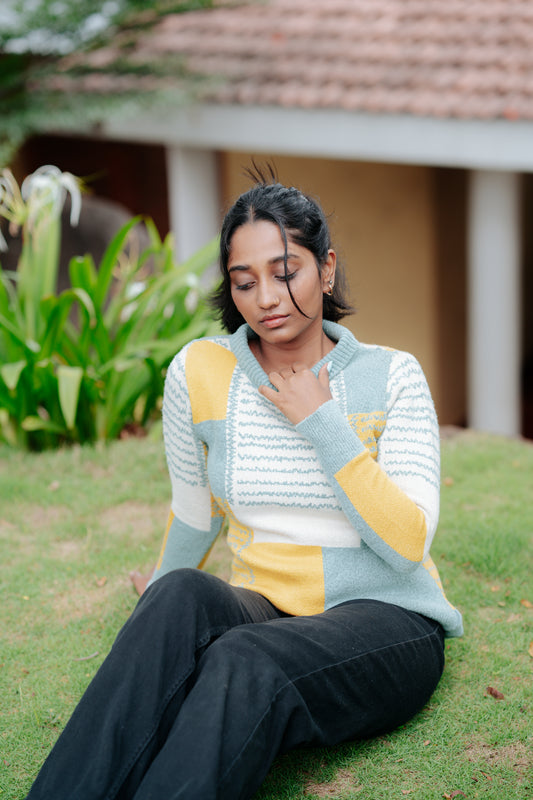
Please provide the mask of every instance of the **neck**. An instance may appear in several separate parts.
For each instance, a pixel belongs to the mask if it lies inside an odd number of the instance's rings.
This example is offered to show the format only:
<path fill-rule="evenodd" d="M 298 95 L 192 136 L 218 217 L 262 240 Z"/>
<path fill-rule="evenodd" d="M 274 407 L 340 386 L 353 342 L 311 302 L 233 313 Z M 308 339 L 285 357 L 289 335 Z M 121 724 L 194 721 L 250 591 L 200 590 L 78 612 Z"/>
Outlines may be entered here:
<path fill-rule="evenodd" d="M 303 364 L 310 369 L 334 348 L 334 343 L 325 334 L 322 329 L 319 337 L 313 337 L 307 342 L 291 342 L 280 345 L 267 342 L 261 338 L 250 341 L 250 348 L 263 369 L 267 373 L 291 367 L 296 362 Z"/>

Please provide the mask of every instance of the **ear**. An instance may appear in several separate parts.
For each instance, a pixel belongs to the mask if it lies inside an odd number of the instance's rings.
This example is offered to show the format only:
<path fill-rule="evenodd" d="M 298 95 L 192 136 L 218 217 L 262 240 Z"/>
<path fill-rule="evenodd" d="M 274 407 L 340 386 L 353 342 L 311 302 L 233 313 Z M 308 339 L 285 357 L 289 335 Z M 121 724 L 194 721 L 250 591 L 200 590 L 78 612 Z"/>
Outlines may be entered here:
<path fill-rule="evenodd" d="M 322 268 L 321 275 L 323 293 L 327 294 L 331 294 L 335 279 L 336 261 L 336 254 L 334 250 L 330 249 L 328 252 L 328 256 Z"/>

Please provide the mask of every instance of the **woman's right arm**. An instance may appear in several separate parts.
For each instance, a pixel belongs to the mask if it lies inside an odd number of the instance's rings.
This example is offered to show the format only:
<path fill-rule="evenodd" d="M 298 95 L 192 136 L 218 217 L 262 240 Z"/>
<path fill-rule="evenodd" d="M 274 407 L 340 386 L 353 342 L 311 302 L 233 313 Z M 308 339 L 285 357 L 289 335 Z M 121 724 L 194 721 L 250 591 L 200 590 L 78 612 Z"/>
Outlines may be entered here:
<path fill-rule="evenodd" d="M 166 456 L 172 490 L 172 499 L 168 522 L 158 562 L 150 583 L 175 568 L 201 566 L 222 526 L 223 517 L 219 515 L 213 502 L 206 472 L 206 446 L 195 435 L 185 372 L 186 347 L 174 359 L 169 367 L 165 382 L 163 405 L 163 428 Z"/>

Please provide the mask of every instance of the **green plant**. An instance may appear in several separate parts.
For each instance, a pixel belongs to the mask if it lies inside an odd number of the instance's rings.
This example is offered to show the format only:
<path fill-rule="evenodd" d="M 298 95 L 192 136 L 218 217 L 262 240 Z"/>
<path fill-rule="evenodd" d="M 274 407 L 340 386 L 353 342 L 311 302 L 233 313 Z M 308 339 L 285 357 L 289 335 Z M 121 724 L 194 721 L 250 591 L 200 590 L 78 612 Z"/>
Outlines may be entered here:
<path fill-rule="evenodd" d="M 1 4 L 0 49 L 0 163 L 8 163 L 15 155 L 18 147 L 33 133 L 74 126 L 79 130 L 111 115 L 129 116 L 136 110 L 150 108 L 154 115 L 163 103 L 168 104 L 170 90 L 173 104 L 195 95 L 204 82 L 184 67 L 183 60 L 166 55 L 164 59 L 149 58 L 141 66 L 132 54 L 132 42 L 145 36 L 164 16 L 213 7 L 213 0 L 115 0 L 78 0 L 74 3 L 59 3 L 55 0 L 7 0 Z M 116 54 L 111 63 L 91 65 L 92 53 L 110 44 Z M 83 77 L 89 72 L 96 76 L 105 75 L 105 90 L 98 79 L 99 90 L 95 92 L 82 88 Z M 147 82 L 138 79 L 139 70 L 151 77 Z M 159 88 L 154 88 L 154 81 L 161 83 Z"/>
<path fill-rule="evenodd" d="M 81 255 L 69 261 L 70 287 L 57 295 L 56 288 L 59 257 L 60 213 L 67 190 L 72 196 L 71 222 L 76 222 L 80 204 L 80 188 L 74 176 L 46 166 L 27 178 L 20 190 L 9 171 L 4 171 L 0 186 L 0 214 L 22 230 L 23 246 L 16 272 L 0 271 L 0 441 L 30 449 L 41 449 L 67 442 L 90 442 L 113 439 L 128 425 L 146 426 L 160 403 L 165 370 L 173 356 L 188 341 L 216 330 L 200 291 L 200 276 L 216 257 L 217 242 L 213 240 L 184 264 L 175 265 L 171 235 L 161 240 L 151 219 L 145 221 L 151 245 L 137 257 L 128 253 L 129 234 L 142 218 L 136 216 L 119 231 L 109 245 L 97 270 L 91 255 Z"/>

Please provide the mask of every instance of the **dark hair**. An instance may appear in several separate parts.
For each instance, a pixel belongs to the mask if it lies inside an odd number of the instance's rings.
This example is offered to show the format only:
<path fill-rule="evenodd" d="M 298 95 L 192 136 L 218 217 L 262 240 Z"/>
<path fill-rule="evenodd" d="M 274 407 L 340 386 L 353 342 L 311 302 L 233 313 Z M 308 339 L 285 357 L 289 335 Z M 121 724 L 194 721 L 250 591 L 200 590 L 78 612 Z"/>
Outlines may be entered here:
<path fill-rule="evenodd" d="M 228 264 L 232 238 L 236 230 L 244 224 L 259 221 L 270 221 L 279 228 L 285 246 L 284 261 L 285 273 L 287 277 L 287 244 L 289 240 L 309 250 L 314 256 L 319 274 L 328 257 L 331 241 L 328 223 L 321 207 L 314 199 L 293 187 L 287 187 L 277 182 L 274 172 L 269 168 L 270 180 L 266 179 L 264 173 L 254 164 L 254 170 L 247 170 L 248 175 L 255 181 L 255 185 L 239 197 L 226 214 L 222 225 L 220 239 L 220 267 L 222 275 L 221 283 L 211 296 L 211 305 L 226 330 L 232 333 L 245 321 L 233 302 Z M 343 268 L 338 265 L 332 295 L 323 294 L 323 318 L 335 322 L 354 311 L 346 298 L 346 286 Z M 294 305 L 305 316 L 292 295 L 290 284 L 287 279 L 288 292 Z"/>

